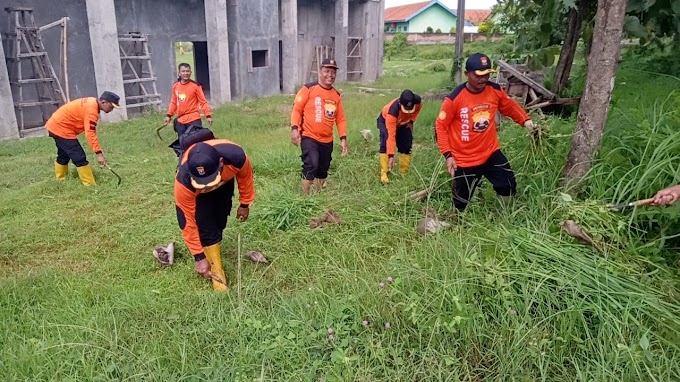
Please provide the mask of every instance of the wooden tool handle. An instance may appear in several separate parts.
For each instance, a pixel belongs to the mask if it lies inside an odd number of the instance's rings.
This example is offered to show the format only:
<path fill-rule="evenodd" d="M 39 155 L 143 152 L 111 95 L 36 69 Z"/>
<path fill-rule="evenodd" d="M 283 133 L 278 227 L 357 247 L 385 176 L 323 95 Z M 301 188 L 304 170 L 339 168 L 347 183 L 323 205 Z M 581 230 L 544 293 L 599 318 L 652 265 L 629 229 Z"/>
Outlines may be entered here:
<path fill-rule="evenodd" d="M 654 198 L 647 198 L 649 199 L 645 199 L 639 200 L 633 203 L 634 206 L 645 206 L 653 204 Z"/>

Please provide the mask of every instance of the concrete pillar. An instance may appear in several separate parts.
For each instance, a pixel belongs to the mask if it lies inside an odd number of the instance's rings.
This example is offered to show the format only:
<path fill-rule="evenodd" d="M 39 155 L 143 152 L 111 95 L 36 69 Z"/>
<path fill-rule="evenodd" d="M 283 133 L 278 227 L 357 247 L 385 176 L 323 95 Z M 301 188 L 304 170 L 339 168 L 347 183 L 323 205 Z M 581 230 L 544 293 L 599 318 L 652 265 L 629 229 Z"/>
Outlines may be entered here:
<path fill-rule="evenodd" d="M 349 12 L 348 0 L 336 0 L 335 7 L 335 59 L 339 68 L 335 79 L 339 82 L 343 82 L 347 80 L 347 55 L 348 33 L 348 10 Z"/>
<path fill-rule="evenodd" d="M 384 0 L 376 2 L 368 2 L 364 3 L 364 11 L 366 28 L 364 30 L 362 52 L 362 69 L 363 67 L 362 81 L 367 82 L 374 81 L 382 75 L 383 65 L 383 49 L 384 29 L 383 25 L 384 15 Z"/>
<path fill-rule="evenodd" d="M 227 11 L 226 0 L 205 0 L 204 5 L 209 66 L 211 107 L 231 101 L 231 94 L 229 50 Z"/>
<path fill-rule="evenodd" d="M 16 117 L 15 110 L 13 104 L 13 98 L 9 80 L 4 51 L 0 44 L 0 140 L 11 139 L 15 139 L 20 137 Z"/>
<path fill-rule="evenodd" d="M 89 34 L 93 59 L 97 92 L 97 98 L 105 90 L 111 91 L 120 96 L 120 109 L 116 109 L 110 113 L 101 113 L 101 121 L 114 122 L 127 119 L 127 111 L 125 105 L 125 96 L 119 48 L 117 24 L 115 13 L 114 0 L 86 0 L 86 5 L 88 18 Z"/>
<path fill-rule="evenodd" d="M 282 52 L 282 67 L 281 67 L 283 82 L 283 93 L 296 93 L 297 87 L 303 83 L 304 79 L 300 78 L 298 67 L 298 41 L 297 0 L 281 0 L 281 7 L 280 14 L 281 20 Z"/>

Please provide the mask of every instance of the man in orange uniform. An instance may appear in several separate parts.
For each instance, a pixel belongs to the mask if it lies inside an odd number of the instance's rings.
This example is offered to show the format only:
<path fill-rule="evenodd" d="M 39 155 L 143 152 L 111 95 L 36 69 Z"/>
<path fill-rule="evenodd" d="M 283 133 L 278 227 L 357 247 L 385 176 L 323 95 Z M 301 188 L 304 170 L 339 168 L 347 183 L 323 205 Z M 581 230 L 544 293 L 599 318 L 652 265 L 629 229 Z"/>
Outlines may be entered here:
<path fill-rule="evenodd" d="M 195 271 L 205 278 L 213 278 L 213 290 L 220 291 L 227 291 L 227 279 L 222 266 L 220 247 L 223 232 L 227 224 L 227 219 L 232 207 L 232 198 L 234 194 L 234 179 L 238 184 L 240 204 L 236 214 L 237 220 L 246 221 L 249 215 L 249 207 L 255 196 L 253 172 L 250 161 L 241 147 L 227 139 L 212 139 L 191 145 L 182 155 L 175 180 L 174 189 L 177 217 L 184 240 L 195 260 Z M 215 280 L 215 275 L 220 281 Z"/>
<path fill-rule="evenodd" d="M 187 129 L 191 125 L 203 126 L 199 110 L 199 106 L 203 112 L 209 125 L 212 125 L 211 109 L 206 99 L 201 85 L 191 80 L 191 68 L 189 64 L 185 63 L 180 63 L 178 67 L 179 75 L 178 81 L 173 85 L 171 99 L 163 126 L 168 125 L 173 115 L 177 114 L 177 118 L 174 121 L 174 128 L 179 138 Z M 178 155 L 180 152 L 171 145 Z"/>
<path fill-rule="evenodd" d="M 533 132 L 533 122 L 521 106 L 506 94 L 498 84 L 489 81 L 489 76 L 493 71 L 489 57 L 479 52 L 467 58 L 465 75 L 468 81 L 455 88 L 444 100 L 435 125 L 437 141 L 440 151 L 446 159 L 447 169 L 453 177 L 453 206 L 460 211 L 464 210 L 471 197 L 471 185 L 481 180 L 482 175 L 489 180 L 500 199 L 507 202 L 516 190 L 516 181 L 508 160 L 501 151 L 497 136 L 495 117 L 497 110 Z"/>
<path fill-rule="evenodd" d="M 411 153 L 413 137 L 413 124 L 416 120 L 422 108 L 421 97 L 415 94 L 410 90 L 406 89 L 401 93 L 400 97 L 392 101 L 384 106 L 377 120 L 377 124 L 380 134 L 380 179 L 383 184 L 389 183 L 388 173 L 394 167 L 395 161 L 394 156 L 396 147 L 400 154 L 399 169 L 400 173 L 404 175 L 407 173 L 411 159 Z"/>
<path fill-rule="evenodd" d="M 304 194 L 309 194 L 312 184 L 315 184 L 317 191 L 327 186 L 326 179 L 332 158 L 333 144 L 333 126 L 336 124 L 342 147 L 342 156 L 346 156 L 348 151 L 346 136 L 347 126 L 340 93 L 333 86 L 338 68 L 334 59 L 324 59 L 319 70 L 319 77 L 318 82 L 304 85 L 297 93 L 291 115 L 291 143 L 301 146 L 302 156 L 302 190 Z"/>
<path fill-rule="evenodd" d="M 104 91 L 99 99 L 92 97 L 80 98 L 63 105 L 55 111 L 46 124 L 49 136 L 53 138 L 57 147 L 57 157 L 55 163 L 55 174 L 57 180 L 64 180 L 68 171 L 68 164 L 70 160 L 76 165 L 79 177 L 82 183 L 87 186 L 96 184 L 93 173 L 82 147 L 78 141 L 77 136 L 84 132 L 89 145 L 97 157 L 98 162 L 102 165 L 106 165 L 106 161 L 97 137 L 96 126 L 99 119 L 100 111 L 107 113 L 111 112 L 114 108 L 119 108 L 119 96 L 109 91 Z"/>

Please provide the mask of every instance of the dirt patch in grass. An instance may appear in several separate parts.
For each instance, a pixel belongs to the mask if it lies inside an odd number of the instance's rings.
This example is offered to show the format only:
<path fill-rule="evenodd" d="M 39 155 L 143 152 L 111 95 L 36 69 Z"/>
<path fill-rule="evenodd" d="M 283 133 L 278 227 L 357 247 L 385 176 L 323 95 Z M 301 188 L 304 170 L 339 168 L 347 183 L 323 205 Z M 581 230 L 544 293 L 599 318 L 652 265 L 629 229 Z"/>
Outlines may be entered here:
<path fill-rule="evenodd" d="M 82 274 L 91 270 L 93 264 L 88 260 L 75 258 L 71 256 L 62 253 L 38 254 L 35 256 L 0 256 L 0 278 L 20 278 L 22 275 L 27 276 L 37 272 L 48 270 L 53 270 L 78 274 Z"/>

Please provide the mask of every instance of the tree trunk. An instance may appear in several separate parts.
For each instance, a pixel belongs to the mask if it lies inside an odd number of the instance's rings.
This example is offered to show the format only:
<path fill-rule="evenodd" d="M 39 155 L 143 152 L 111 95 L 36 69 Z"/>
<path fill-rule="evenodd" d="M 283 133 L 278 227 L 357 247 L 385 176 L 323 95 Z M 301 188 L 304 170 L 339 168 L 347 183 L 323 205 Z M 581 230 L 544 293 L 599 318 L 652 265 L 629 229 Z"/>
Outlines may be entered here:
<path fill-rule="evenodd" d="M 551 90 L 553 93 L 558 94 L 565 88 L 569 78 L 577 46 L 581 33 L 581 27 L 586 7 L 587 0 L 580 0 L 578 8 L 570 10 L 567 30 L 557 66 L 553 78 Z"/>
<path fill-rule="evenodd" d="M 595 21 L 591 52 L 588 57 L 588 67 L 584 92 L 580 105 L 577 118 L 577 124 L 573 137 L 564 173 L 565 181 L 577 186 L 590 168 L 594 156 L 600 146 L 601 139 L 604 132 L 612 92 L 615 81 L 615 74 L 620 56 L 620 45 L 627 0 L 598 0 L 598 5 Z"/>

